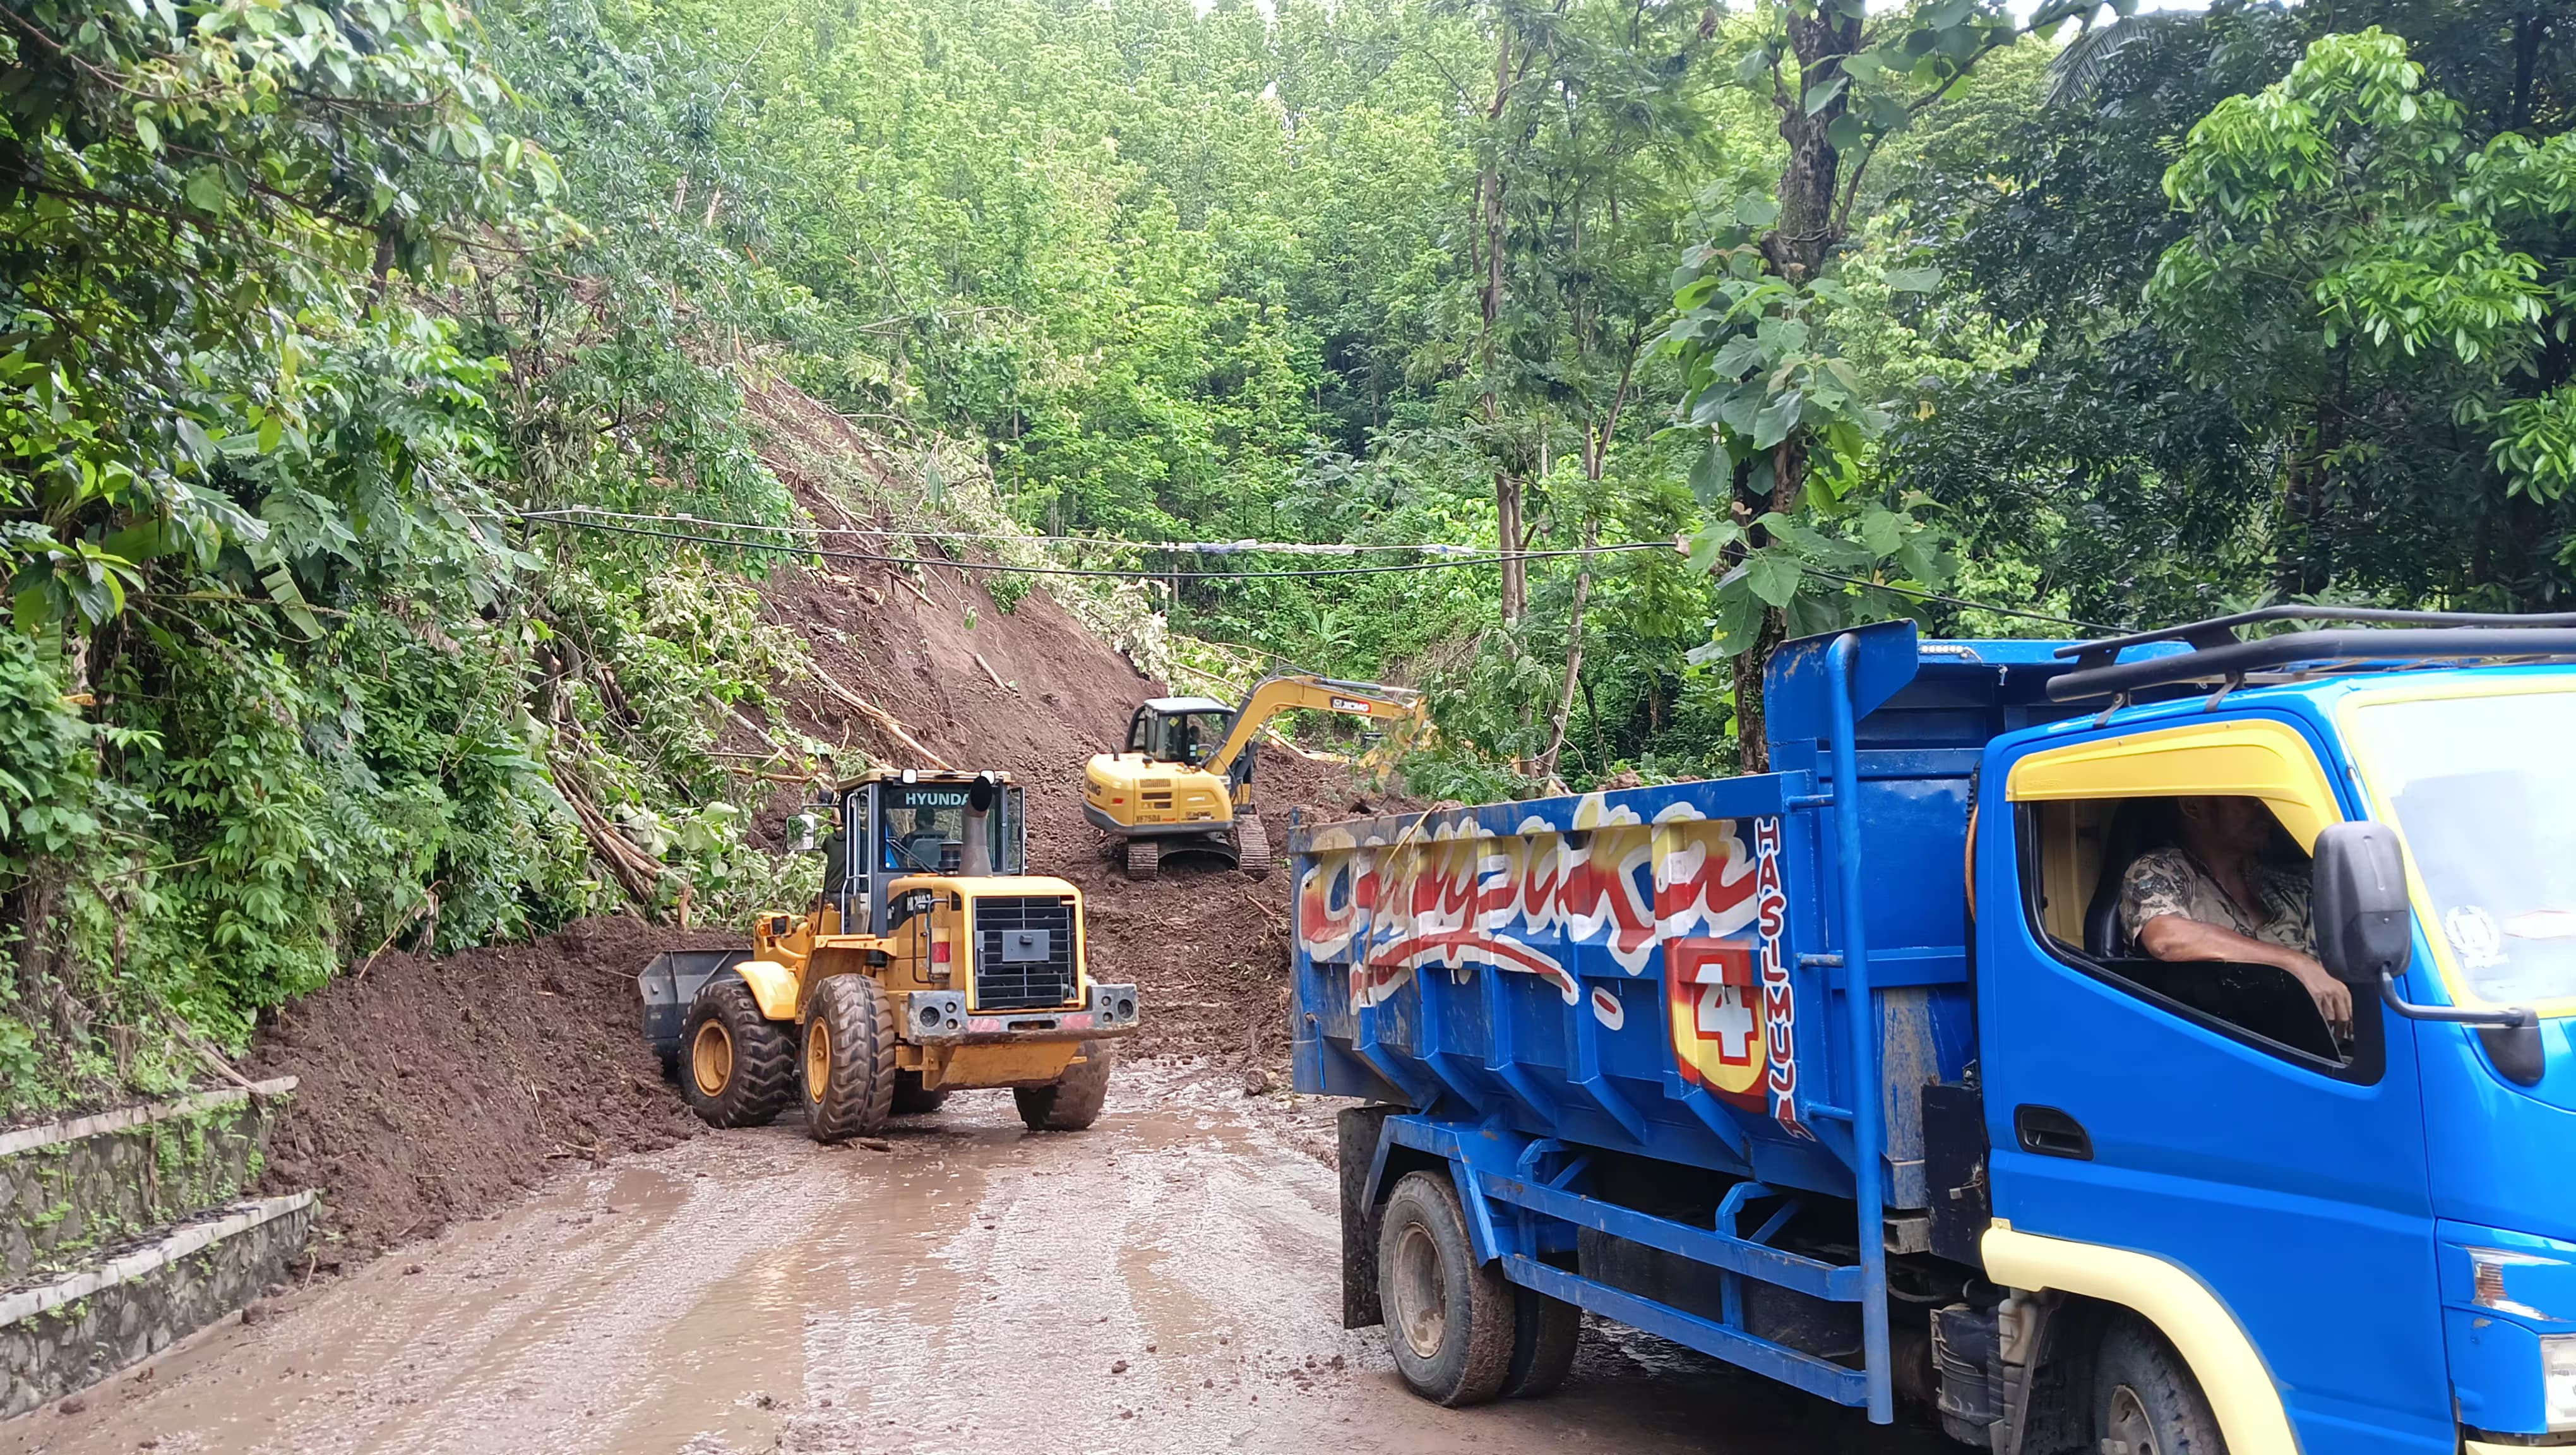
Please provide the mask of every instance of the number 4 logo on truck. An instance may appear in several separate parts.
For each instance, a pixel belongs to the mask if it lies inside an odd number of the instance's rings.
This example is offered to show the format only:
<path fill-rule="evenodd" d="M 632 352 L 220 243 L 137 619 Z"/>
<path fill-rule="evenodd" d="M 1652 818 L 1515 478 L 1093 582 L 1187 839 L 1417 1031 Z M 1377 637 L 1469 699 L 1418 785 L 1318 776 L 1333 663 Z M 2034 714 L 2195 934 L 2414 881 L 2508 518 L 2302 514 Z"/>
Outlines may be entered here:
<path fill-rule="evenodd" d="M 1787 1131 L 1805 1135 L 1796 1118 L 1795 1004 L 1784 944 L 1786 901 L 1779 873 L 1780 829 L 1776 817 L 1753 822 L 1756 867 L 1755 914 L 1751 936 L 1679 937 L 1664 941 L 1667 1010 L 1674 1052 L 1683 1078 L 1731 1102 L 1773 1115 Z"/>

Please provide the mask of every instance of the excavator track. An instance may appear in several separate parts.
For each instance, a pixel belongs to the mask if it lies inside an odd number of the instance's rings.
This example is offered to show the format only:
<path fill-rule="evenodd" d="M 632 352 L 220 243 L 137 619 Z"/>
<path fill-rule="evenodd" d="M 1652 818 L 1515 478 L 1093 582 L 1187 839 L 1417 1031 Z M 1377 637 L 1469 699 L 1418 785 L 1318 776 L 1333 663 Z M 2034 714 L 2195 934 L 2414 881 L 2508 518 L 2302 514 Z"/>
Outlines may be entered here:
<path fill-rule="evenodd" d="M 1256 878 L 1266 877 L 1272 868 L 1273 857 L 1265 826 L 1257 814 L 1246 809 L 1236 826 L 1237 867 L 1247 875 Z"/>
<path fill-rule="evenodd" d="M 1143 881 L 1155 879 L 1159 871 L 1160 846 L 1150 839 L 1131 839 L 1126 842 L 1124 864 L 1127 877 L 1132 880 Z"/>

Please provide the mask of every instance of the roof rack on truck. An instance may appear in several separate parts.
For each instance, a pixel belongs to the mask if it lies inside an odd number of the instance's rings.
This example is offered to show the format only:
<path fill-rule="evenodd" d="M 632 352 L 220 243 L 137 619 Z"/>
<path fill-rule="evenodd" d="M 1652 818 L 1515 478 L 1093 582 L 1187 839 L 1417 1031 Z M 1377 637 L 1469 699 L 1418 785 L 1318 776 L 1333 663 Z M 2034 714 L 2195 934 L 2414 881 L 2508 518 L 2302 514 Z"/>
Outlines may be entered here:
<path fill-rule="evenodd" d="M 2058 702 L 2117 696 L 2153 687 L 2214 682 L 2241 684 L 2251 675 L 2299 668 L 2349 670 L 2367 664 L 2576 659 L 2576 613 L 2533 615 L 2408 611 L 2290 604 L 2266 607 L 2158 630 L 2068 644 L 2057 649 L 2056 656 L 2073 661 L 2074 669 L 2050 683 L 2049 695 Z M 2236 628 L 2280 622 L 2352 623 L 2374 628 L 2360 631 L 2301 631 L 2243 639 Z M 2125 661 L 2119 660 L 2129 649 L 2178 643 L 2188 648 Z"/>

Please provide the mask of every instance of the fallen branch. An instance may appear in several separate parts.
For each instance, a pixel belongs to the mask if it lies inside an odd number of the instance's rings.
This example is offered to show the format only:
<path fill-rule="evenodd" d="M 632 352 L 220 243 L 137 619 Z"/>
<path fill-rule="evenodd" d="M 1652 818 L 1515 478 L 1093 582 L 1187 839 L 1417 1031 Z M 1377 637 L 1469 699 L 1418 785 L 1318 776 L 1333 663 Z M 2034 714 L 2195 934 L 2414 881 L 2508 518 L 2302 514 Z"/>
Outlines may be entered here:
<path fill-rule="evenodd" d="M 840 684 L 809 659 L 806 669 L 816 682 L 836 698 L 874 721 L 926 760 L 930 766 L 946 771 L 954 771 L 952 766 L 919 741 L 903 723 L 881 707 L 867 701 Z"/>
<path fill-rule="evenodd" d="M 705 699 L 721 710 L 735 722 L 753 735 L 756 740 L 776 748 L 776 743 L 769 733 L 730 704 L 708 693 Z"/>
<path fill-rule="evenodd" d="M 1260 735 L 1268 741 L 1309 761 L 1346 767 L 1354 766 L 1359 761 L 1349 756 L 1322 752 L 1304 747 L 1288 739 L 1274 727 L 1265 725 Z"/>
<path fill-rule="evenodd" d="M 969 652 L 975 661 L 997 688 L 1008 690 L 1008 685 L 1000 675 L 979 653 Z"/>
<path fill-rule="evenodd" d="M 634 904 L 650 909 L 654 904 L 659 883 L 668 868 L 629 841 L 587 801 L 585 788 L 575 773 L 568 771 L 568 763 L 555 763 L 555 777 L 559 795 L 573 811 L 596 857 L 604 861 Z"/>
<path fill-rule="evenodd" d="M 906 575 L 899 571 L 889 571 L 891 578 L 918 598 L 926 605 L 936 607 L 937 603 Z"/>

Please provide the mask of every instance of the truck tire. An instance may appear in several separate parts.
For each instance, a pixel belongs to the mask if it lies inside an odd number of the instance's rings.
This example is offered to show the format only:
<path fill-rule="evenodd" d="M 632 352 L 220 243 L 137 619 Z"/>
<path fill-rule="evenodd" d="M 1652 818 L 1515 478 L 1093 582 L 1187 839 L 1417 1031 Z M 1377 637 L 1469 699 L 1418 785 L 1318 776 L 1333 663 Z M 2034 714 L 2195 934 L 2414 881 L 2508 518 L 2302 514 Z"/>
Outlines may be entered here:
<path fill-rule="evenodd" d="M 1024 1087 L 1013 1090 L 1018 1112 L 1030 1131 L 1082 1131 L 1093 1125 L 1102 1109 L 1114 1060 L 1114 1046 L 1104 1042 L 1083 1042 L 1080 1047 L 1081 1061 L 1068 1067 L 1054 1082 L 1042 1087 Z"/>
<path fill-rule="evenodd" d="M 923 1085 L 921 1073 L 913 1071 L 897 1071 L 891 1105 L 891 1113 L 898 1116 L 930 1114 L 939 1110 L 949 1095 L 949 1088 L 926 1089 Z"/>
<path fill-rule="evenodd" d="M 1237 821 L 1236 842 L 1239 870 L 1256 879 L 1267 877 L 1272 867 L 1273 858 L 1265 827 L 1257 813 L 1247 810 L 1242 818 Z"/>
<path fill-rule="evenodd" d="M 2182 1358 L 2158 1332 L 2134 1316 L 2123 1316 L 2105 1332 L 2095 1366 L 2093 1422 L 2097 1448 L 2104 1451 L 2124 1450 L 2126 1455 L 2224 1455 L 2225 1446 L 2207 1400 Z"/>
<path fill-rule="evenodd" d="M 1446 1172 L 1415 1171 L 1400 1179 L 1381 1214 L 1378 1253 L 1381 1299 L 1390 1348 L 1399 1373 L 1414 1393 L 1446 1407 L 1488 1403 L 1502 1392 L 1512 1368 L 1518 1321 L 1514 1288 L 1495 1265 L 1477 1261 L 1457 1194 Z"/>
<path fill-rule="evenodd" d="M 685 1100 L 702 1121 L 715 1128 L 762 1126 L 773 1120 L 793 1096 L 794 1048 L 788 1025 L 765 1019 L 748 986 L 736 975 L 719 975 L 702 986 L 692 1001 L 681 1031 L 678 1077 Z"/>
<path fill-rule="evenodd" d="M 1148 881 L 1156 878 L 1159 870 L 1159 845 L 1150 839 L 1129 839 L 1124 846 L 1124 869 L 1127 878 L 1134 881 Z"/>
<path fill-rule="evenodd" d="M 832 1143 L 879 1130 L 890 1115 L 896 1086 L 896 1039 L 890 1003 L 878 981 L 861 973 L 831 975 L 815 988 L 808 1008 L 800 1080 L 810 1135 L 818 1142 Z"/>
<path fill-rule="evenodd" d="M 1525 1287 L 1514 1286 L 1516 1307 L 1512 1358 L 1500 1393 L 1505 1398 L 1540 1398 L 1556 1392 L 1570 1372 L 1580 1338 L 1581 1308 Z"/>

